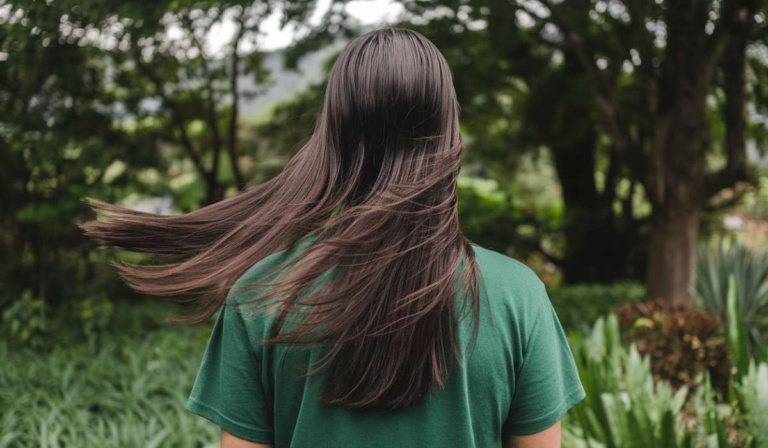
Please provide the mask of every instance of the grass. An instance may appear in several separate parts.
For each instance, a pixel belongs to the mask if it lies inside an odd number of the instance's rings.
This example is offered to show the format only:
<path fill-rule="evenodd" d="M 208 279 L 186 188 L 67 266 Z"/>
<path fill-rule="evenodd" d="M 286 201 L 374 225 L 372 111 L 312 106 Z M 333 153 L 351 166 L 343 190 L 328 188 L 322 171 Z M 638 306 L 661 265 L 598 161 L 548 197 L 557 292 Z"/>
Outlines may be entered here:
<path fill-rule="evenodd" d="M 0 447 L 218 447 L 219 427 L 185 410 L 184 405 L 193 383 L 211 327 L 189 328 L 159 326 L 154 330 L 142 331 L 137 326 L 131 331 L 107 333 L 94 342 L 68 343 L 56 345 L 46 353 L 24 348 L 11 348 L 6 341 L 0 342 L 0 434 Z M 136 311 L 146 313 L 146 309 Z"/>

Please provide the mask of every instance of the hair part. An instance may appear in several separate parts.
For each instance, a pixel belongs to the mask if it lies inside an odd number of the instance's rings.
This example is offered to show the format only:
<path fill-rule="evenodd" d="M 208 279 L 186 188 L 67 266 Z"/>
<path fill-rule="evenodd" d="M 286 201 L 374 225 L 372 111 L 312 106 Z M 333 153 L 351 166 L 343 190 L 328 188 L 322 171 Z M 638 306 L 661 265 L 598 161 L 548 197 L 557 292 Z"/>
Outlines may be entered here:
<path fill-rule="evenodd" d="M 415 404 L 433 385 L 442 389 L 461 358 L 457 337 L 460 308 L 479 314 L 478 274 L 471 242 L 461 233 L 457 209 L 457 181 L 463 148 L 459 128 L 459 109 L 449 67 L 437 48 L 425 36 L 408 29 L 386 28 L 357 37 L 340 52 L 328 78 L 323 105 L 310 138 L 277 176 L 244 192 L 184 215 L 164 216 L 139 212 L 89 199 L 101 218 L 81 225 L 85 232 L 105 245 L 157 256 L 166 264 L 145 265 L 116 264 L 122 276 L 134 290 L 148 295 L 185 297 L 199 306 L 199 312 L 170 321 L 182 324 L 202 323 L 222 308 L 234 283 L 259 260 L 287 247 L 304 236 L 316 235 L 314 242 L 294 259 L 284 274 L 268 282 L 254 282 L 249 289 L 269 285 L 247 302 L 271 308 L 277 315 L 271 336 L 260 343 L 294 346 L 319 344 L 328 348 L 327 354 L 309 369 L 309 375 L 330 369 L 322 400 L 354 409 L 376 408 L 397 409 Z M 333 275 L 317 292 L 312 288 L 318 279 L 329 272 Z"/>

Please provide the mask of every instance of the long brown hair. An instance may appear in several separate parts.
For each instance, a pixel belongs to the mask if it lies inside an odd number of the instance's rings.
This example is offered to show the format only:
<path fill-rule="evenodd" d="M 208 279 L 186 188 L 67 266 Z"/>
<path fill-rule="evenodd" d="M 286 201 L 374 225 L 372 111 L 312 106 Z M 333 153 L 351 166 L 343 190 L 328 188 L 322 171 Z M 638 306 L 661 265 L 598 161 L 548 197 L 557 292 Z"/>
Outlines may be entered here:
<path fill-rule="evenodd" d="M 116 264 L 125 280 L 135 290 L 149 295 L 191 297 L 200 311 L 173 322 L 193 325 L 207 320 L 223 306 L 234 283 L 257 262 L 311 234 L 315 241 L 292 262 L 292 268 L 268 284 L 272 287 L 249 302 L 269 303 L 277 315 L 271 336 L 261 344 L 320 345 L 329 348 L 325 356 L 308 370 L 310 375 L 327 368 L 332 371 L 324 388 L 323 401 L 352 408 L 378 408 L 395 409 L 412 405 L 433 386 L 444 387 L 452 370 L 461 362 L 457 339 L 460 298 L 476 318 L 479 313 L 478 274 L 472 244 L 461 232 L 457 212 L 457 181 L 462 151 L 457 102 L 450 69 L 437 48 L 421 34 L 408 29 L 388 28 L 367 33 L 348 43 L 334 63 L 326 86 L 324 102 L 312 135 L 276 177 L 241 193 L 185 215 L 164 216 L 139 212 L 89 199 L 102 218 L 82 225 L 85 232 L 106 245 L 161 257 L 165 264 Z M 307 294 L 314 282 L 332 268 L 333 276 L 320 290 Z"/>

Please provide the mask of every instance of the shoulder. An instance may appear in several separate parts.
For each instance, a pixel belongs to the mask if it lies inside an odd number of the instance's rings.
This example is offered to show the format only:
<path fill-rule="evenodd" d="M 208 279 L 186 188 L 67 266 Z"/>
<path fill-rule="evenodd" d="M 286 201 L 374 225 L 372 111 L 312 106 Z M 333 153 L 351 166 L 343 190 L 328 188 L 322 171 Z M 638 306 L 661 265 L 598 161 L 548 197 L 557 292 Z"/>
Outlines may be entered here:
<path fill-rule="evenodd" d="M 505 254 L 473 244 L 479 269 L 484 280 L 496 289 L 500 289 L 520 295 L 540 294 L 545 291 L 545 286 L 536 273 L 529 267 L 523 263 Z"/>
<path fill-rule="evenodd" d="M 514 329 L 514 339 L 520 341 L 527 341 L 536 327 L 536 323 L 552 307 L 545 285 L 534 271 L 523 263 L 509 256 L 496 251 L 478 246 L 474 246 L 480 278 L 481 298 L 488 310 L 492 320 L 508 321 L 509 328 Z"/>
<path fill-rule="evenodd" d="M 235 280 L 230 288 L 227 301 L 231 303 L 241 302 L 250 297 L 258 290 L 258 283 L 267 282 L 275 280 L 288 264 L 299 252 L 299 250 L 306 246 L 308 240 L 304 239 L 297 242 L 289 244 L 282 249 L 271 254 L 254 263 L 241 275 Z"/>
<path fill-rule="evenodd" d="M 525 264 L 505 254 L 478 246 L 474 246 L 478 267 L 481 274 L 481 289 L 484 282 L 486 287 L 483 301 L 487 301 L 489 319 L 495 323 L 492 327 L 501 329 L 501 333 L 510 347 L 514 347 L 513 352 L 516 365 L 521 366 L 524 360 L 526 349 L 535 338 L 548 337 L 553 334 L 556 315 L 544 284 L 535 272 Z"/>

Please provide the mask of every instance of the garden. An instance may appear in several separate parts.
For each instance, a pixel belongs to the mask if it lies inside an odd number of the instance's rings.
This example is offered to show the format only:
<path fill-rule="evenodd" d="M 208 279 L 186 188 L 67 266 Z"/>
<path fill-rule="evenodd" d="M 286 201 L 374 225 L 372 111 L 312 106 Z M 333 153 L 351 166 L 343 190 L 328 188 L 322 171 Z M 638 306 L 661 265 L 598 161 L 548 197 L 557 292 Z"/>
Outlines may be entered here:
<path fill-rule="evenodd" d="M 134 2 L 59 0 L 48 2 L 0 1 L 0 263 L 0 447 L 213 447 L 219 444 L 219 427 L 184 410 L 213 322 L 197 326 L 172 326 L 165 318 L 190 311 L 186 303 L 142 296 L 127 288 L 111 262 L 143 263 L 145 256 L 97 247 L 77 226 L 93 218 L 86 196 L 161 215 L 190 212 L 272 178 L 312 132 L 329 67 L 345 41 L 368 30 L 387 25 L 416 29 L 435 43 L 451 66 L 460 108 L 464 155 L 458 182 L 458 209 L 463 232 L 471 241 L 524 262 L 542 279 L 568 337 L 587 397 L 563 419 L 563 447 L 768 447 L 768 5 L 761 1 L 731 0 L 689 2 L 616 0 L 513 0 L 502 2 L 474 0 L 181 1 Z"/>
<path fill-rule="evenodd" d="M 551 299 L 570 337 L 571 347 L 588 397 L 565 417 L 563 429 L 563 447 L 759 447 L 768 445 L 768 353 L 764 338 L 768 325 L 768 255 L 755 255 L 736 245 L 730 250 L 703 251 L 699 256 L 701 306 L 695 309 L 647 299 L 643 285 L 633 283 L 593 286 L 558 287 L 551 290 Z M 3 367 L 0 371 L 0 446 L 64 446 L 217 447 L 219 427 L 184 410 L 211 327 L 171 327 L 162 320 L 180 309 L 152 300 L 87 302 L 71 313 L 51 316 L 32 300 L 23 299 L 4 315 L 4 324 L 14 327 L 0 348 Z M 21 310 L 35 310 L 22 317 Z"/>

